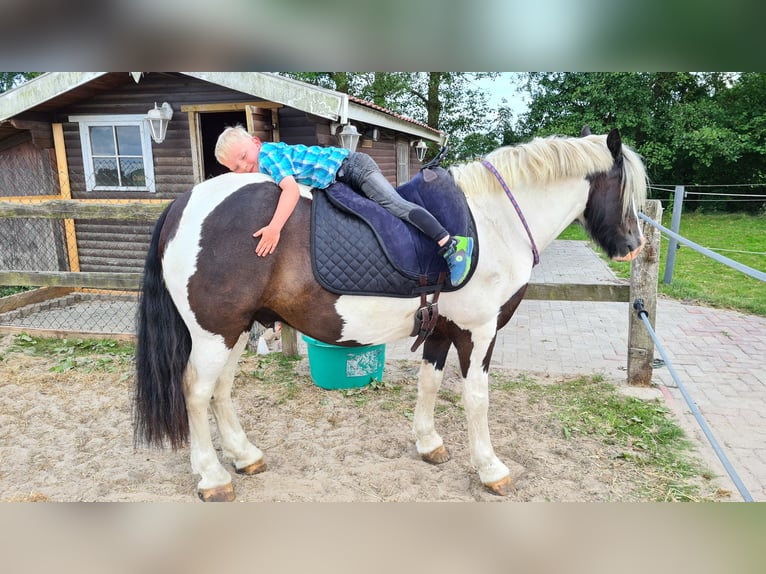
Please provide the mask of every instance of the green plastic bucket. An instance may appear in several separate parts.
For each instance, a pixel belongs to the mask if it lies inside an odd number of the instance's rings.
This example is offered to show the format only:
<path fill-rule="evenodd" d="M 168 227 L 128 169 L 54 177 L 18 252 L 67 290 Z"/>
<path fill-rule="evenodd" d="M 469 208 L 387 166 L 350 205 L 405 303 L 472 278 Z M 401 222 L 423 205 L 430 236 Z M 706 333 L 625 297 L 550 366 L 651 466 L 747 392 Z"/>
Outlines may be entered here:
<path fill-rule="evenodd" d="M 357 347 L 345 347 L 328 344 L 302 334 L 303 339 L 307 344 L 309 365 L 311 377 L 316 385 L 325 389 L 343 389 L 361 387 L 370 383 L 373 379 L 381 381 L 385 360 L 385 344 Z"/>

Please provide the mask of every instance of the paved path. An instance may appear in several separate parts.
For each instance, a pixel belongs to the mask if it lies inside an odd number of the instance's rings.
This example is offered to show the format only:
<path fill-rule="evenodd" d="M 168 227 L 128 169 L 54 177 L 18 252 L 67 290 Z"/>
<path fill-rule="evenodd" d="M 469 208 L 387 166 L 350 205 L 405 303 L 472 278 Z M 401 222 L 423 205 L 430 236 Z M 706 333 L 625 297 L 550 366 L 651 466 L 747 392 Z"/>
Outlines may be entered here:
<path fill-rule="evenodd" d="M 766 318 L 682 303 L 662 297 L 658 302 L 655 331 L 678 376 L 754 500 L 766 502 Z M 633 311 L 628 303 L 536 301 L 524 300 L 512 320 L 498 335 L 492 364 L 542 377 L 559 377 L 565 375 L 602 374 L 606 379 L 626 386 L 627 347 L 629 313 Z M 534 282 L 618 282 L 606 263 L 583 241 L 555 241 L 542 255 L 542 262 L 533 272 Z M 712 471 L 720 476 L 719 483 L 732 492 L 731 500 L 742 500 L 707 440 L 665 366 L 654 370 L 655 396 L 661 396 L 676 413 L 682 426 L 700 445 L 701 454 Z M 387 358 L 417 358 L 409 349 L 412 338 L 387 346 Z M 655 358 L 660 359 L 660 353 L 655 350 Z"/>

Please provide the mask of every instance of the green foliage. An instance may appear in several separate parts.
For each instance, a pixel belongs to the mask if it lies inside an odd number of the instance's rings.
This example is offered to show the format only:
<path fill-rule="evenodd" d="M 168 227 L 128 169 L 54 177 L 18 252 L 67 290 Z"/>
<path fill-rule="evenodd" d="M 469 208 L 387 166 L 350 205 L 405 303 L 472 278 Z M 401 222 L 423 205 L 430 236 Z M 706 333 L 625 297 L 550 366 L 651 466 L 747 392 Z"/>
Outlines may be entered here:
<path fill-rule="evenodd" d="M 20 334 L 15 337 L 11 350 L 24 352 L 36 356 L 55 357 L 58 363 L 49 370 L 56 372 L 66 372 L 76 369 L 86 372 L 99 371 L 112 372 L 120 366 L 128 363 L 132 360 L 135 350 L 134 345 L 120 342 L 109 339 L 61 339 L 33 337 L 27 334 Z"/>
<path fill-rule="evenodd" d="M 689 455 L 690 444 L 681 428 L 677 425 L 668 409 L 658 400 L 642 400 L 619 393 L 616 387 L 603 381 L 599 376 L 583 377 L 554 384 L 540 384 L 526 377 L 518 381 L 509 380 L 502 375 L 493 373 L 491 386 L 494 390 L 511 393 L 523 391 L 531 402 L 544 402 L 552 406 L 552 419 L 560 426 L 561 434 L 568 441 L 580 436 L 589 436 L 615 448 L 614 458 L 644 468 L 654 479 L 644 484 L 642 494 L 656 501 L 687 501 L 705 498 L 697 484 L 709 478 L 710 473 Z"/>
<path fill-rule="evenodd" d="M 0 297 L 3 297 L 12 295 L 27 291 L 33 289 L 33 287 L 29 287 L 23 286 L 19 287 L 9 286 L 0 286 Z"/>

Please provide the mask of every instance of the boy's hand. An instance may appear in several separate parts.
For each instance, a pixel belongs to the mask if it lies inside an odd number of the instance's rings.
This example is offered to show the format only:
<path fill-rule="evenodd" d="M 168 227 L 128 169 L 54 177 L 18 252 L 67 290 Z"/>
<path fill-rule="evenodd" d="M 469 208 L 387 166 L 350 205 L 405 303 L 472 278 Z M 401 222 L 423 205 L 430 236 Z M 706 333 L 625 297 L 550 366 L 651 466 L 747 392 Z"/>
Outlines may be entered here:
<path fill-rule="evenodd" d="M 265 256 L 273 253 L 280 239 L 281 230 L 294 210 L 300 196 L 299 187 L 293 176 L 287 176 L 281 180 L 279 186 L 281 190 L 275 213 L 268 225 L 255 232 L 252 237 L 261 238 L 255 249 L 257 256 Z"/>
<path fill-rule="evenodd" d="M 280 230 L 275 228 L 275 226 L 269 225 L 260 229 L 253 234 L 253 237 L 260 238 L 260 240 L 256 246 L 255 252 L 259 256 L 265 256 L 273 253 L 280 239 Z"/>

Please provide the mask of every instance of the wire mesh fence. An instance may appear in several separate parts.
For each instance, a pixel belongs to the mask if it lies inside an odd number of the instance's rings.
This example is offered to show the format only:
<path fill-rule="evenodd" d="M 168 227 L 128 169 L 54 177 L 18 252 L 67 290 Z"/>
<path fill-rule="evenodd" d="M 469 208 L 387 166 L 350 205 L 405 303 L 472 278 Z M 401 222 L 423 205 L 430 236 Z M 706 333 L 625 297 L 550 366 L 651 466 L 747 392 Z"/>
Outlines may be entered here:
<path fill-rule="evenodd" d="M 147 203 L 146 179 L 133 177 L 130 182 L 120 181 L 122 189 L 85 193 L 85 173 L 71 170 L 67 175 L 72 184 L 71 198 L 62 196 L 54 166 L 56 161 L 35 149 L 26 153 L 22 150 L 11 155 L 0 153 L 0 299 L 0 326 L 67 332 L 98 333 L 134 333 L 138 281 L 133 279 L 134 289 L 88 289 L 75 285 L 77 278 L 68 277 L 69 289 L 61 289 L 60 276 L 83 272 L 105 274 L 116 281 L 127 274 L 141 274 L 155 219 L 164 203 L 153 199 Z M 128 207 L 142 201 L 153 206 L 139 215 Z M 132 193 L 124 183 L 140 183 Z M 124 218 L 115 210 L 124 208 Z"/>
<path fill-rule="evenodd" d="M 138 291 L 129 294 L 73 292 L 66 295 L 27 305 L 15 310 L 0 314 L 0 326 L 11 327 L 15 330 L 22 329 L 52 331 L 62 334 L 70 333 L 80 335 L 135 334 L 136 327 L 135 316 L 138 299 Z"/>

